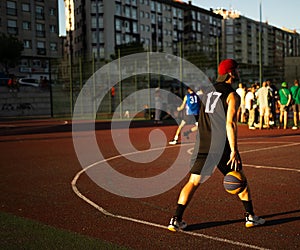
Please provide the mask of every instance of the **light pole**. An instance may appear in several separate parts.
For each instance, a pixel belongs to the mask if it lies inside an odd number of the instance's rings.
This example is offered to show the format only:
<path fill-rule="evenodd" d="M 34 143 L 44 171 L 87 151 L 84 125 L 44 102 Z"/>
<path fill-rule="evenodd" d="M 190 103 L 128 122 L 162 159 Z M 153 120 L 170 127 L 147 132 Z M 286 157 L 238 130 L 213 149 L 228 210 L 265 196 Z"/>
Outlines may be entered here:
<path fill-rule="evenodd" d="M 263 77 L 263 73 L 262 56 L 262 0 L 260 2 L 260 10 L 259 8 L 260 13 L 260 17 L 259 32 L 259 79 L 261 85 L 262 83 Z"/>

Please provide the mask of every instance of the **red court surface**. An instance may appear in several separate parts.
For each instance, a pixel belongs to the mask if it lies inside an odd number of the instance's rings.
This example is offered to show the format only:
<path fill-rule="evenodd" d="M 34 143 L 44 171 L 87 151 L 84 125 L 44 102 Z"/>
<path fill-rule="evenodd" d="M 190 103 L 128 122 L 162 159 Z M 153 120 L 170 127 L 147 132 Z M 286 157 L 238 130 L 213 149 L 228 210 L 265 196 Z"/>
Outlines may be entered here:
<path fill-rule="evenodd" d="M 176 160 L 180 148 L 184 154 L 177 163 L 184 169 L 187 165 L 194 142 L 194 136 L 178 145 L 169 146 L 168 142 L 175 132 L 177 126 L 168 126 L 125 128 L 115 129 L 113 133 L 120 142 L 117 151 L 109 129 L 98 129 L 95 134 L 99 148 L 105 159 L 96 163 L 91 161 L 90 165 L 81 167 L 74 149 L 70 125 L 62 121 L 25 122 L 21 123 L 2 123 L 1 128 L 0 144 L 1 156 L 1 211 L 36 220 L 45 224 L 101 239 L 132 249 L 300 249 L 300 201 L 299 197 L 300 183 L 299 153 L 300 149 L 300 131 L 275 129 L 249 131 L 245 125 L 239 125 L 239 148 L 252 193 L 255 212 L 266 219 L 266 224 L 260 227 L 247 229 L 244 225 L 244 209 L 236 196 L 226 193 L 222 185 L 222 176 L 218 171 L 198 189 L 184 216 L 189 225 L 185 232 L 172 233 L 165 228 L 174 212 L 179 191 L 186 179 L 174 185 L 171 189 L 151 197 L 143 198 L 126 198 L 107 191 L 92 181 L 86 173 L 90 171 L 94 174 L 105 164 L 125 175 L 137 178 L 150 178 L 167 171 Z M 160 140 L 153 139 L 151 147 L 148 137 L 150 132 L 157 129 L 162 132 L 159 136 Z M 137 151 L 128 148 L 122 138 L 129 131 L 129 139 Z M 82 131 L 76 135 L 84 138 L 88 136 L 88 132 Z M 161 153 L 150 159 L 157 150 Z M 125 156 L 120 155 L 119 149 L 124 151 Z M 176 178 L 170 173 L 168 180 Z M 109 176 L 111 182 L 114 183 L 114 179 Z M 136 186 L 137 191 L 143 187 Z"/>

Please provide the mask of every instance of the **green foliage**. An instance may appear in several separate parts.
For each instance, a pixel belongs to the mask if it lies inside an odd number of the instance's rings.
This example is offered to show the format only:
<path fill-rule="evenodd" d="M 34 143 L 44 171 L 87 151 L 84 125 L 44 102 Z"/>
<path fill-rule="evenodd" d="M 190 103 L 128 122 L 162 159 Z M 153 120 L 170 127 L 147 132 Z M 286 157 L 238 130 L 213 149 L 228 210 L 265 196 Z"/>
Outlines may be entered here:
<path fill-rule="evenodd" d="M 21 56 L 21 54 L 24 48 L 22 42 L 20 41 L 15 37 L 11 36 L 7 36 L 7 35 L 2 33 L 1 35 L 0 33 L 0 62 L 5 68 L 6 73 L 8 73 L 8 68 L 11 66 L 15 66 Z"/>
<path fill-rule="evenodd" d="M 111 243 L 98 239 L 89 237 L 72 232 L 45 225 L 41 223 L 12 215 L 6 213 L 0 212 L 0 238 L 1 236 L 0 249 L 4 250 L 19 249 L 68 249 L 76 250 L 87 249 L 96 249 L 119 250 L 126 250 L 127 248 L 115 245 Z"/>

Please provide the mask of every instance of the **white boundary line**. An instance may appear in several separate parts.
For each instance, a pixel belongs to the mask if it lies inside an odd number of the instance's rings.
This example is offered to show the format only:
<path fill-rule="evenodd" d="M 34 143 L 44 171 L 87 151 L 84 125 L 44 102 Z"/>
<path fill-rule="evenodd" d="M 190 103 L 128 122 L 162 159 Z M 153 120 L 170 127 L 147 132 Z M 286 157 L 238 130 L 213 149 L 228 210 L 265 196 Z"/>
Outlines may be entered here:
<path fill-rule="evenodd" d="M 108 158 L 101 161 L 96 162 L 86 167 L 77 173 L 73 179 L 71 183 L 72 188 L 75 194 L 80 198 L 99 211 L 105 215 L 111 217 L 129 221 L 145 225 L 147 225 L 159 228 L 166 229 L 167 231 L 167 227 L 159 224 L 153 223 L 147 221 L 136 219 L 129 217 L 123 216 L 116 214 L 111 213 L 106 210 L 85 196 L 80 192 L 76 186 L 77 181 L 81 175 L 83 173 L 89 169 L 99 164 L 128 155 L 132 155 L 134 154 L 152 151 L 163 149 L 167 148 L 166 147 L 163 147 L 159 148 L 148 150 L 129 153 L 123 155 L 119 155 Z M 180 231 L 180 233 L 182 233 L 193 236 L 198 237 L 205 238 L 207 239 L 216 241 L 230 244 L 243 247 L 254 249 L 265 250 L 269 250 L 266 248 L 264 248 L 236 241 L 234 241 L 222 238 L 211 236 L 199 233 L 184 231 Z M 180 144 L 185 146 L 191 144 Z"/>

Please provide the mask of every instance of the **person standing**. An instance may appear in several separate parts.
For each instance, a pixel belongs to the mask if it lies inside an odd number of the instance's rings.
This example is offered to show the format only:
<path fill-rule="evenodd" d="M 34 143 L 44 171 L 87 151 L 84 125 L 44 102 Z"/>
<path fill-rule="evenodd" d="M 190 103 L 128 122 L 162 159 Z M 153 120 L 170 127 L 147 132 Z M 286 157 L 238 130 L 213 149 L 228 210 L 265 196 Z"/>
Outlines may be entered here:
<path fill-rule="evenodd" d="M 209 177 L 216 165 L 224 176 L 228 173 L 234 170 L 239 171 L 243 176 L 242 164 L 238 149 L 237 140 L 237 112 L 240 105 L 240 99 L 238 95 L 231 85 L 234 81 L 239 78 L 238 65 L 236 61 L 232 59 L 225 59 L 219 65 L 217 82 L 214 87 L 204 90 L 202 102 L 206 105 L 201 105 L 199 117 L 198 135 L 191 162 L 191 167 L 189 179 L 181 191 L 177 203 L 177 208 L 174 215 L 169 222 L 168 229 L 173 232 L 184 228 L 188 225 L 182 219 L 184 212 L 186 208 L 200 184 Z M 251 227 L 258 226 L 264 224 L 265 220 L 259 217 L 254 214 L 252 202 L 248 185 L 238 196 L 242 202 L 246 211 L 245 216 L 246 222 L 245 227 Z M 220 142 L 216 140 L 212 140 L 220 135 L 225 137 L 225 144 L 222 152 L 218 152 L 218 145 Z M 211 146 L 214 151 L 213 157 L 209 154 Z M 221 153 L 220 160 L 216 160 L 215 156 Z M 223 116 L 225 111 L 225 117 Z"/>
<path fill-rule="evenodd" d="M 162 104 L 162 100 L 160 92 L 160 88 L 159 87 L 155 89 L 155 98 L 154 96 L 155 100 L 155 119 L 154 123 L 157 124 L 161 123 L 161 114 Z"/>
<path fill-rule="evenodd" d="M 298 129 L 298 123 L 300 119 L 300 96 L 299 83 L 297 79 L 295 80 L 294 81 L 294 86 L 291 87 L 290 90 L 293 101 L 292 109 L 293 111 L 293 118 L 294 126 L 291 128 L 294 129 Z"/>
<path fill-rule="evenodd" d="M 174 138 L 169 143 L 169 144 L 174 145 L 178 143 L 178 141 L 179 135 L 183 127 L 187 124 L 194 124 L 196 125 L 190 129 L 192 130 L 186 131 L 189 133 L 185 133 L 185 137 L 186 136 L 191 132 L 197 131 L 198 122 L 200 105 L 200 99 L 198 95 L 194 92 L 193 87 L 188 86 L 187 89 L 187 94 L 185 95 L 182 103 L 181 106 L 177 107 L 177 112 L 181 111 L 185 108 L 186 112 L 185 115 L 177 129 Z"/>
<path fill-rule="evenodd" d="M 255 118 L 256 100 L 255 95 L 256 90 L 256 86 L 257 85 L 253 84 L 250 89 L 247 93 L 245 97 L 245 107 L 247 111 L 248 109 L 249 116 L 248 121 L 248 125 L 249 129 L 254 130 L 257 128 L 254 126 Z"/>
<path fill-rule="evenodd" d="M 258 89 L 256 93 L 256 97 L 259 105 L 259 111 L 260 115 L 259 124 L 259 129 L 262 129 L 263 127 L 263 123 L 264 123 L 266 128 L 269 128 L 269 120 L 270 112 L 269 101 L 269 97 L 270 93 L 269 88 L 267 85 L 267 82 L 264 81 L 261 88 Z"/>
<path fill-rule="evenodd" d="M 283 129 L 286 129 L 287 127 L 288 115 L 289 107 L 291 100 L 291 95 L 289 90 L 287 87 L 287 83 L 285 82 L 284 81 L 281 85 L 282 88 L 279 91 L 279 96 L 280 114 L 279 121 L 280 123 L 279 128 L 281 128 L 282 127 L 282 123 L 283 121 Z"/>
<path fill-rule="evenodd" d="M 237 116 L 239 121 L 242 123 L 244 123 L 246 122 L 245 111 L 246 111 L 245 106 L 246 87 L 245 86 L 243 83 L 239 83 L 239 86 L 237 90 L 236 91 L 237 93 L 240 97 L 241 101 Z"/>

